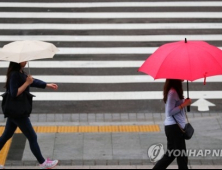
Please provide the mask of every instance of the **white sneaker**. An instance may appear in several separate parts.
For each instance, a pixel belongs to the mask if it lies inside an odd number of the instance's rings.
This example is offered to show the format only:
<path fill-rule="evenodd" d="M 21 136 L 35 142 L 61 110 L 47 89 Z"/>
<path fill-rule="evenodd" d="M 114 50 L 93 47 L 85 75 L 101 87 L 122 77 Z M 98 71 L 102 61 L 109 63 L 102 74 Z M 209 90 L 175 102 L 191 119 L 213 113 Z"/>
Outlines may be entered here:
<path fill-rule="evenodd" d="M 57 160 L 52 161 L 49 159 L 47 159 L 44 163 L 40 165 L 40 169 L 52 169 L 57 165 L 59 161 Z"/>

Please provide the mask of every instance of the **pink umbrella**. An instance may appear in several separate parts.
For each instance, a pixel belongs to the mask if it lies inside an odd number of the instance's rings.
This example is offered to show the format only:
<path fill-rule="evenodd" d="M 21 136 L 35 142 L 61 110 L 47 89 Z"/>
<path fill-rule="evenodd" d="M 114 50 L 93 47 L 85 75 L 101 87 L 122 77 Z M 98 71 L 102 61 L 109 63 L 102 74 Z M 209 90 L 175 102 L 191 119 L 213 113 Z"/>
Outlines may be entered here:
<path fill-rule="evenodd" d="M 184 41 L 166 44 L 160 47 L 155 53 L 151 55 L 139 69 L 138 71 L 151 75 L 155 79 L 179 79 L 183 80 L 194 81 L 201 78 L 205 78 L 204 84 L 206 84 L 206 77 L 214 76 L 218 75 L 222 75 L 222 50 L 205 42 L 201 41 L 187 41 L 186 38 L 184 43 Z M 188 87 L 188 92 L 189 90 L 189 85 Z M 189 91 L 188 93 L 188 98 L 189 96 Z"/>

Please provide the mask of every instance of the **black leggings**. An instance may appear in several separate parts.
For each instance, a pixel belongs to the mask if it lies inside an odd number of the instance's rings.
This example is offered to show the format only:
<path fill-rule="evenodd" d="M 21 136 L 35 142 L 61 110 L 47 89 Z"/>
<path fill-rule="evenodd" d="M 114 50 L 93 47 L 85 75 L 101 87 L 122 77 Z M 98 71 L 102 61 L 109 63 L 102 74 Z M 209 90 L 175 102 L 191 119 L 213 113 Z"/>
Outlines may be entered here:
<path fill-rule="evenodd" d="M 29 118 L 25 118 L 15 119 L 8 118 L 6 125 L 5 130 L 3 134 L 0 138 L 0 150 L 2 150 L 2 149 L 6 143 L 14 134 L 18 126 L 20 129 L 26 137 L 28 139 L 30 146 L 32 152 L 37 159 L 40 164 L 42 164 L 46 161 L 45 160 L 42 155 L 37 141 L 37 136 L 33 128 Z"/>
<path fill-rule="evenodd" d="M 185 139 L 183 139 L 182 134 L 182 132 L 178 125 L 173 125 L 169 126 L 166 126 L 165 129 L 166 134 L 168 143 L 168 150 L 164 156 L 156 165 L 153 169 L 166 169 L 177 157 L 177 161 L 179 169 L 188 169 L 188 157 L 184 154 L 183 154 L 180 156 L 176 157 L 172 154 L 170 155 L 169 153 L 173 153 L 173 151 L 177 150 L 181 152 L 182 153 L 186 153 L 186 146 Z"/>

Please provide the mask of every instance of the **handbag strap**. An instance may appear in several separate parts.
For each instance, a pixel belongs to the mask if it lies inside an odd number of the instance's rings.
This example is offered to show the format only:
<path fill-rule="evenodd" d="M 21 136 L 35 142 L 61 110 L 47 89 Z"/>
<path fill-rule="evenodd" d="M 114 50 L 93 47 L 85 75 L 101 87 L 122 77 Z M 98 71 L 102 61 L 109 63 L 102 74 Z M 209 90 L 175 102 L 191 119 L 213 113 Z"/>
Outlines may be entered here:
<path fill-rule="evenodd" d="M 186 118 L 188 123 L 190 123 L 188 118 L 186 109 L 184 107 Z"/>
<path fill-rule="evenodd" d="M 185 131 L 184 130 L 176 119 L 175 116 L 172 116 L 175 121 L 180 128 L 183 133 L 185 133 Z M 185 107 L 184 109 L 186 117 L 186 118 L 189 124 L 189 120 L 187 114 Z"/>

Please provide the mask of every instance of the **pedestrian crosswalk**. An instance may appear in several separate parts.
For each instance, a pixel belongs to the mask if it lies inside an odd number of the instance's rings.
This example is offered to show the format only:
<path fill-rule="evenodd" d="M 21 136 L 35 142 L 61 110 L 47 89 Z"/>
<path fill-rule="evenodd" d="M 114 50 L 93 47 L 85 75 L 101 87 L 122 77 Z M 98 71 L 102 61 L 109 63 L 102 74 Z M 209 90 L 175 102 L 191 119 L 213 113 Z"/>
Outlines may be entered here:
<path fill-rule="evenodd" d="M 34 61 L 30 62 L 32 76 L 48 82 L 58 83 L 60 91 L 56 92 L 33 89 L 33 93 L 37 96 L 34 103 L 34 113 L 138 113 L 155 113 L 164 112 L 164 105 L 162 101 L 162 91 L 165 80 L 158 80 L 154 81 L 152 77 L 137 72 L 138 69 L 147 58 L 160 46 L 166 43 L 176 41 L 181 41 L 186 38 L 189 40 L 203 40 L 222 49 L 222 0 L 214 1 L 188 1 L 184 0 L 170 1 L 164 1 L 158 0 L 154 1 L 146 0 L 137 1 L 133 0 L 74 0 L 63 0 L 63 2 L 56 0 L 34 0 L 30 1 L 24 0 L 1 0 L 0 5 L 0 48 L 12 41 L 32 39 L 51 42 L 57 46 L 60 50 L 53 60 L 48 59 L 39 61 Z M 207 86 L 203 86 L 203 79 L 191 83 L 191 96 L 195 101 L 201 99 L 206 99 L 215 104 L 217 107 L 211 108 L 211 112 L 219 112 L 222 108 L 221 94 L 222 90 L 221 84 L 222 80 L 221 75 L 207 79 Z M 4 87 L 5 76 L 8 64 L 7 62 L 0 62 L 0 86 Z M 5 92 L 2 87 L 0 91 Z M 194 107 L 193 111 L 198 111 Z"/>

